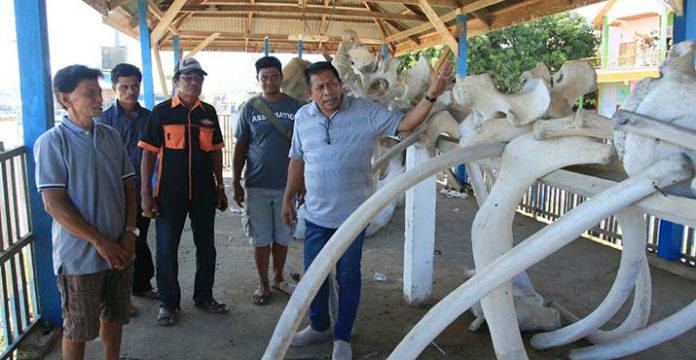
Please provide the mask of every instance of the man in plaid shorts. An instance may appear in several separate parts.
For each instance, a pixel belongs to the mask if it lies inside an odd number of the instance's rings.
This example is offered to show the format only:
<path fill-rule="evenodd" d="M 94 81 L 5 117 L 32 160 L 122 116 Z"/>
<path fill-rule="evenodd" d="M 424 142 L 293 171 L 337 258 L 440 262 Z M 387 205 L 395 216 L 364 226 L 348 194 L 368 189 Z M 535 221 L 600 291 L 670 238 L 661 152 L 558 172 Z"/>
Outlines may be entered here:
<path fill-rule="evenodd" d="M 102 97 L 98 78 L 102 76 L 101 71 L 80 65 L 72 65 L 58 71 L 53 79 L 55 96 L 68 113 L 59 124 L 42 135 L 35 144 L 36 180 L 46 210 L 52 218 L 53 263 L 61 298 L 63 317 L 62 355 L 64 359 L 84 359 L 85 342 L 100 336 L 103 342 L 105 360 L 117 360 L 119 356 L 123 325 L 128 323 L 133 270 L 132 262 L 137 234 L 134 171 L 119 133 L 115 129 L 93 121 L 102 113 Z"/>

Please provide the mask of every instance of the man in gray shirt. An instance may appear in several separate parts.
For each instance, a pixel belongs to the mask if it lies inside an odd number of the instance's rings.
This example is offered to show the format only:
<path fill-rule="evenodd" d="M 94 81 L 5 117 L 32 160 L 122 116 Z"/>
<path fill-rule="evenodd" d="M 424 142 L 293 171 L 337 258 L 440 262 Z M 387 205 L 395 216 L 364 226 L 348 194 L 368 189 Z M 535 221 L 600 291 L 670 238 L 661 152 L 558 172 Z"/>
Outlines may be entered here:
<path fill-rule="evenodd" d="M 68 113 L 61 123 L 40 136 L 34 146 L 36 166 L 36 182 L 46 210 L 53 219 L 52 232 L 54 270 L 58 276 L 58 286 L 62 299 L 63 331 L 62 352 L 65 359 L 84 359 L 85 343 L 100 335 L 103 342 L 105 360 L 118 360 L 123 326 L 128 323 L 132 277 L 132 264 L 136 235 L 135 173 L 119 133 L 111 127 L 93 121 L 102 113 L 102 91 L 98 82 L 101 72 L 81 65 L 72 65 L 58 71 L 54 78 L 54 90 L 57 99 Z"/>
<path fill-rule="evenodd" d="M 306 189 L 304 261 L 306 270 L 337 229 L 373 192 L 371 176 L 371 160 L 375 138 L 384 135 L 394 135 L 400 131 L 411 131 L 424 121 L 437 97 L 445 91 L 449 82 L 451 67 L 448 63 L 429 87 L 423 99 L 412 109 L 404 114 L 390 111 L 371 101 L 343 95 L 341 80 L 336 69 L 329 62 L 318 62 L 305 69 L 305 79 L 312 101 L 297 112 L 291 150 L 286 190 L 283 200 L 283 219 L 289 227 L 295 224 L 294 198 L 304 181 Z M 352 359 L 350 340 L 359 302 L 361 287 L 360 265 L 365 231 L 363 230 L 339 260 L 336 269 L 338 288 L 338 312 L 333 334 L 334 341 L 333 360 Z M 310 305 L 310 325 L 296 334 L 292 341 L 291 346 L 302 346 L 331 338 L 328 304 L 329 289 L 326 280 Z"/>
<path fill-rule="evenodd" d="M 272 288 L 287 293 L 289 288 L 283 274 L 291 233 L 283 223 L 281 214 L 283 197 L 289 160 L 286 155 L 290 148 L 290 134 L 292 130 L 295 114 L 300 105 L 296 100 L 280 92 L 283 75 L 280 61 L 274 57 L 262 57 L 255 64 L 258 82 L 262 91 L 262 95 L 249 100 L 241 110 L 235 133 L 236 142 L 234 150 L 233 169 L 233 183 L 235 200 L 240 207 L 245 202 L 246 213 L 244 218 L 247 232 L 254 250 L 254 257 L 259 277 L 259 284 L 252 296 L 251 301 L 258 305 L 265 303 Z M 268 271 L 271 252 L 273 256 L 273 280 L 269 281 Z M 244 188 L 241 184 L 241 175 L 246 162 L 246 168 Z"/>

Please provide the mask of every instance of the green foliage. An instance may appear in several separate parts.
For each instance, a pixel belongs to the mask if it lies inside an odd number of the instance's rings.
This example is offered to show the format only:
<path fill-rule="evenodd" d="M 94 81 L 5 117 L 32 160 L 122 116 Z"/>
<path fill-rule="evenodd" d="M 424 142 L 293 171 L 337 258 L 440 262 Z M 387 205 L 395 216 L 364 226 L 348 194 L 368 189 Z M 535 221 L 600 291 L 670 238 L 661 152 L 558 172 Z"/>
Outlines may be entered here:
<path fill-rule="evenodd" d="M 558 70 L 565 61 L 594 56 L 598 41 L 590 24 L 582 17 L 574 13 L 564 13 L 541 18 L 537 20 L 471 37 L 467 39 L 468 49 L 468 74 L 489 73 L 501 91 L 509 92 L 518 90 L 520 86 L 518 79 L 522 72 L 531 69 L 540 61 L 544 62 L 552 73 Z M 445 48 L 441 45 L 401 57 L 402 63 L 400 70 L 404 70 L 414 66 L 421 53 L 434 63 Z"/>

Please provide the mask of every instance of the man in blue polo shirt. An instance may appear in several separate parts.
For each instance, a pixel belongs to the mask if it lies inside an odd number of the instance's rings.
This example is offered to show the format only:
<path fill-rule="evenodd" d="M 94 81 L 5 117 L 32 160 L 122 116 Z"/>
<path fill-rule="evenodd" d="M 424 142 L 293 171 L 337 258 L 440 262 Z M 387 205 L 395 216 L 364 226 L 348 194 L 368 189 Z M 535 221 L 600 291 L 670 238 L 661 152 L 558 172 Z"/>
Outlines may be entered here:
<path fill-rule="evenodd" d="M 135 217 L 136 208 L 135 199 L 134 171 L 118 131 L 110 127 L 94 122 L 94 118 L 101 115 L 102 103 L 101 89 L 98 82 L 101 72 L 81 65 L 72 65 L 58 71 L 53 80 L 56 98 L 68 113 L 61 123 L 40 136 L 34 147 L 36 166 L 36 183 L 46 210 L 53 219 L 52 232 L 54 270 L 58 276 L 58 287 L 62 298 L 63 331 L 62 351 L 64 359 L 84 359 L 85 343 L 99 336 L 103 342 L 105 360 L 118 360 L 123 326 L 128 323 L 132 274 L 131 260 L 133 256 L 136 236 Z"/>
<path fill-rule="evenodd" d="M 313 101 L 301 108 L 296 115 L 291 148 L 287 183 L 283 201 L 283 218 L 288 226 L 293 226 L 295 221 L 293 201 L 304 179 L 305 189 L 305 222 L 304 259 L 306 270 L 336 230 L 374 191 L 371 175 L 371 159 L 376 138 L 385 135 L 393 135 L 401 131 L 412 131 L 424 121 L 437 97 L 445 91 L 449 83 L 451 67 L 448 63 L 427 90 L 423 99 L 412 109 L 404 114 L 390 111 L 367 99 L 349 97 L 342 94 L 342 82 L 336 69 L 328 62 L 313 63 L 304 73 L 309 94 Z M 360 268 L 365 231 L 363 230 L 337 262 L 336 275 L 339 290 L 338 299 L 338 312 L 333 334 L 334 341 L 333 360 L 352 359 L 350 340 L 359 302 L 361 289 L 361 277 Z M 310 325 L 296 334 L 292 341 L 291 346 L 302 346 L 329 339 L 331 335 L 328 305 L 329 290 L 326 280 L 310 305 Z"/>
<path fill-rule="evenodd" d="M 115 128 L 120 134 L 125 144 L 128 156 L 134 168 L 136 189 L 140 189 L 140 165 L 142 154 L 142 149 L 136 145 L 146 130 L 147 120 L 151 112 L 138 104 L 142 74 L 136 66 L 129 64 L 123 63 L 114 66 L 111 72 L 112 87 L 116 96 L 114 104 L 105 110 L 102 115 L 97 121 Z M 151 252 L 147 243 L 147 235 L 150 224 L 150 219 L 143 216 L 140 206 L 140 194 L 136 190 L 137 208 L 136 217 L 137 235 L 135 251 L 134 270 L 132 292 L 133 296 L 155 299 L 160 298 L 157 289 L 152 286 L 151 281 L 154 275 L 154 266 Z M 131 305 L 131 315 L 137 315 L 137 309 Z"/>

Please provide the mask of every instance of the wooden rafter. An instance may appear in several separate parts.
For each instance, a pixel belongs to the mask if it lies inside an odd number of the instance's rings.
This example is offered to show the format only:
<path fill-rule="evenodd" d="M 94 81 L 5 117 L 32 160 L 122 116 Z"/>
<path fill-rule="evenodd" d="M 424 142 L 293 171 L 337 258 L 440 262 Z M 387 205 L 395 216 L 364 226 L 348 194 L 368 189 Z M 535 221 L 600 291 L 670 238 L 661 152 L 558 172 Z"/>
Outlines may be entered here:
<path fill-rule="evenodd" d="M 129 0 L 112 0 L 108 2 L 108 5 L 109 11 L 112 11 L 120 7 L 126 2 Z"/>
<path fill-rule="evenodd" d="M 461 5 L 455 0 L 428 0 L 432 7 L 440 7 L 457 8 Z M 418 5 L 420 0 L 370 0 L 370 2 L 379 3 L 402 4 L 402 5 L 406 4 L 411 5 Z"/>
<path fill-rule="evenodd" d="M 454 19 L 459 12 L 466 13 L 470 13 L 498 3 L 504 0 L 479 0 L 464 6 L 459 10 L 455 10 L 443 15 L 440 19 L 444 24 Z M 396 34 L 391 35 L 388 41 L 397 41 L 406 37 L 418 34 L 429 30 L 433 28 L 433 24 L 429 22 L 411 28 Z"/>
<path fill-rule="evenodd" d="M 151 43 L 156 44 L 163 35 L 164 35 L 168 28 L 183 6 L 186 4 L 187 0 L 175 0 L 169 7 L 166 12 L 162 17 L 160 21 L 151 33 Z"/>
<path fill-rule="evenodd" d="M 164 15 L 157 5 L 150 1 L 148 1 L 148 11 L 153 15 L 161 22 L 164 16 Z M 177 32 L 176 28 L 170 24 L 167 27 L 168 31 L 172 33 L 176 34 Z M 151 36 L 151 40 L 154 44 L 153 38 Z"/>
<path fill-rule="evenodd" d="M 385 27 L 384 20 L 382 20 L 374 19 L 375 24 L 377 25 L 380 31 L 385 42 L 386 42 L 386 38 L 388 37 L 389 33 L 386 26 Z M 366 1 L 364 1 L 364 6 L 369 10 L 373 12 L 377 10 L 373 5 Z M 390 43 L 386 43 L 389 48 L 390 52 L 394 52 L 394 46 Z"/>
<path fill-rule="evenodd" d="M 191 57 L 195 55 L 199 52 L 204 49 L 209 45 L 219 36 L 220 36 L 220 33 L 213 33 L 207 38 L 201 42 L 192 50 L 187 54 L 186 53 L 185 57 Z"/>
<path fill-rule="evenodd" d="M 157 70 L 163 95 L 165 98 L 169 97 L 168 92 L 168 88 L 162 65 L 160 54 L 160 47 L 156 44 L 152 44 L 154 56 L 155 63 Z"/>
<path fill-rule="evenodd" d="M 427 0 L 421 0 L 419 4 L 421 8 L 435 28 L 442 37 L 446 45 L 456 54 L 458 54 L 458 42 L 450 32 L 445 24 L 439 17 Z"/>
<path fill-rule="evenodd" d="M 331 8 L 320 5 L 315 5 L 303 7 L 293 6 L 286 3 L 284 7 L 280 7 L 276 5 L 249 3 L 250 4 L 239 4 L 217 5 L 212 10 L 209 6 L 190 5 L 184 6 L 182 10 L 186 12 L 207 13 L 213 13 L 221 15 L 227 12 L 248 12 L 252 11 L 256 13 L 273 13 L 296 14 L 321 15 L 326 15 L 346 17 L 357 17 L 372 18 L 405 21 L 427 21 L 426 17 L 421 16 L 365 11 L 367 10 Z"/>

